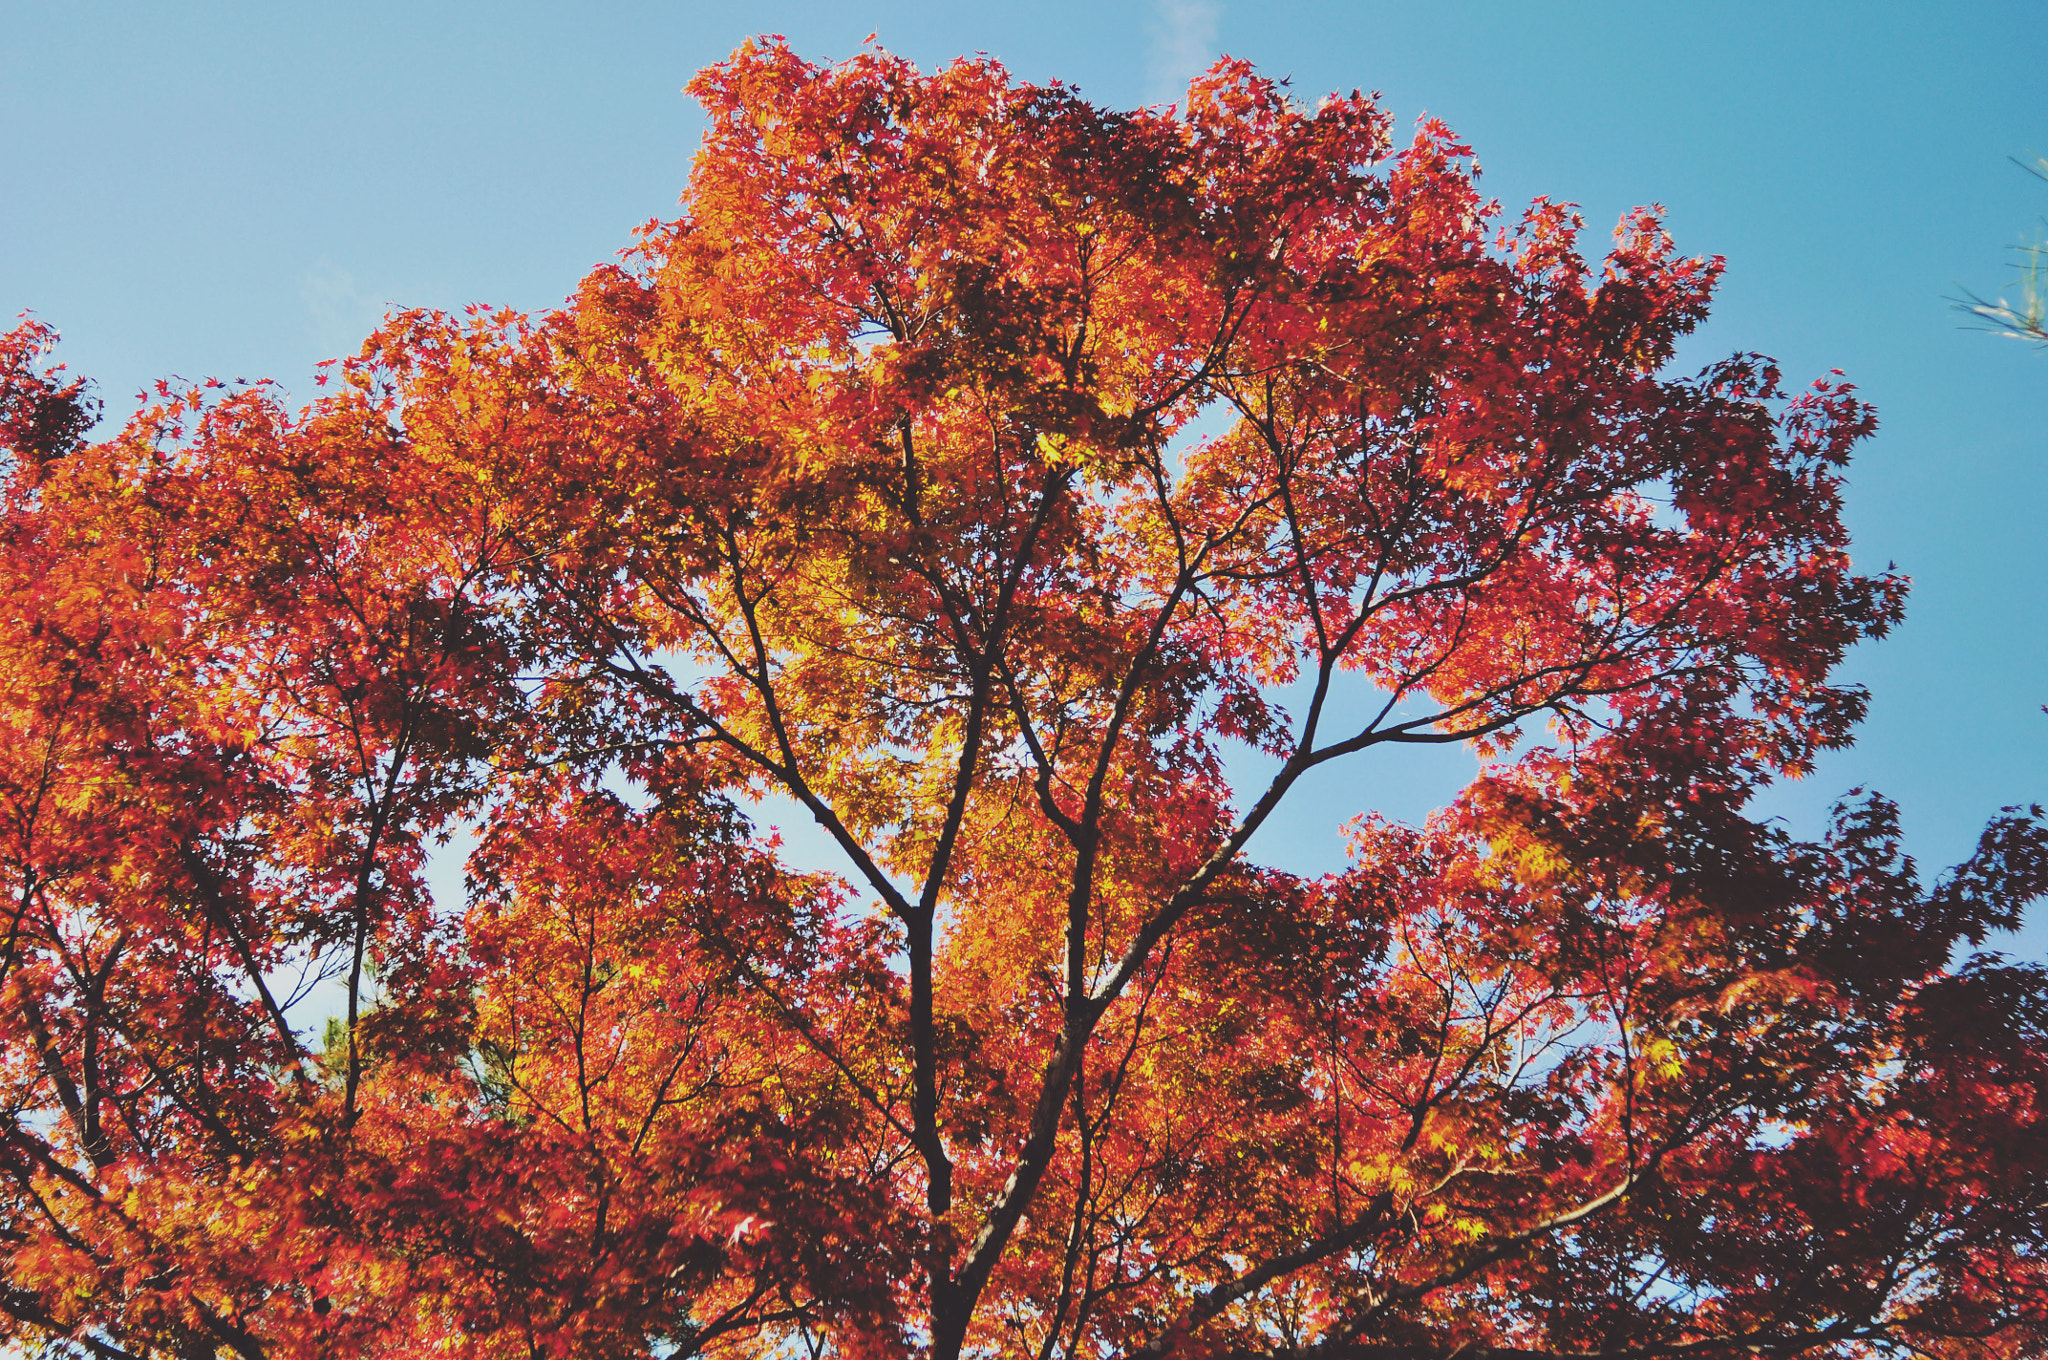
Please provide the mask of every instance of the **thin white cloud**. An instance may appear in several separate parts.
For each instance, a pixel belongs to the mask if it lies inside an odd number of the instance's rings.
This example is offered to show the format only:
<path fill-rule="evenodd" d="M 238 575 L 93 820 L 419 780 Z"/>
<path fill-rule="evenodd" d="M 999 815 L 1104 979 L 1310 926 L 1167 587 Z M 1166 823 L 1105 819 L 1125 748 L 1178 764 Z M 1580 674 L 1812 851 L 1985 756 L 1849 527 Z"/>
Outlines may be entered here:
<path fill-rule="evenodd" d="M 307 334 L 323 358 L 355 354 L 365 337 L 383 320 L 387 306 L 359 289 L 353 276 L 323 256 L 303 278 L 302 293 L 307 309 Z"/>
<path fill-rule="evenodd" d="M 1218 29 L 1224 6 L 1217 0 L 1155 0 L 1147 64 L 1147 98 L 1154 102 L 1182 102 L 1188 81 L 1208 68 L 1219 55 L 1217 44 Z"/>

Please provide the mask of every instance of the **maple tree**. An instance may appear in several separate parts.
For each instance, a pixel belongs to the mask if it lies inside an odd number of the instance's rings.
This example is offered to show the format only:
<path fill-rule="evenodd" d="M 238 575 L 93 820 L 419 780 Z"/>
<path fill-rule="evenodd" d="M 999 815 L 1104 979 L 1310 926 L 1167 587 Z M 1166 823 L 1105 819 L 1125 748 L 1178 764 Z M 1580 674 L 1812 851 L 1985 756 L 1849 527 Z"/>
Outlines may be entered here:
<path fill-rule="evenodd" d="M 2015 1357 L 2048 1349 L 2048 988 L 2040 971 L 1974 949 L 2048 887 L 2048 837 L 2035 810 L 2001 814 L 1967 864 L 1924 885 L 1883 798 L 1852 796 L 1818 844 L 1745 815 L 1754 790 L 1848 741 L 1864 700 L 1830 671 L 1901 615 L 1903 581 L 1852 571 L 1840 518 L 1841 466 L 1874 417 L 1840 380 L 1794 393 L 1755 355 L 1673 377 L 1673 344 L 1704 317 L 1720 263 L 1679 255 L 1652 211 L 1629 215 L 1603 265 L 1586 263 L 1570 209 L 1544 201 L 1504 223 L 1452 133 L 1429 121 L 1404 148 L 1359 94 L 1304 108 L 1241 63 L 1222 62 L 1175 107 L 1116 114 L 978 59 L 926 74 L 879 51 L 820 67 L 764 40 L 696 78 L 711 126 L 682 207 L 553 313 L 395 314 L 303 411 L 265 385 L 171 388 L 110 440 L 84 444 L 83 391 L 36 367 L 52 336 L 28 324 L 3 353 L 9 463 L 0 583 L 0 857 L 9 907 L 0 963 L 0 1308 L 11 1340 L 94 1357 L 893 1355 L 1400 1357 L 1773 1355 Z M 1313 769 L 1466 741 L 1491 763 L 1424 827 L 1358 819 L 1345 872 L 1308 878 L 1252 858 L 1252 838 Z M 845 876 L 795 870 L 744 813 L 766 793 L 794 800 L 846 858 Z M 473 833 L 466 904 L 435 903 L 422 876 L 435 843 Z M 340 998 L 323 1045 L 303 1027 L 319 998 Z"/>

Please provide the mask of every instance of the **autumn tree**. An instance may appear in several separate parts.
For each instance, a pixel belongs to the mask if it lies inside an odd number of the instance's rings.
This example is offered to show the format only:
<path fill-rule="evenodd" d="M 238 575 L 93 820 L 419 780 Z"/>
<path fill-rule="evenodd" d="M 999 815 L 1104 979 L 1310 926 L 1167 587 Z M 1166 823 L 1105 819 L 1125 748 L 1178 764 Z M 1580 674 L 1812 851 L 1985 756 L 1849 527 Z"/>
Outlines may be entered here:
<path fill-rule="evenodd" d="M 1118 114 L 970 60 L 929 75 L 879 52 L 820 68 L 768 40 L 696 78 L 711 125 L 682 206 L 554 313 L 396 314 L 302 411 L 268 387 L 168 388 L 115 438 L 46 457 L 13 426 L 0 585 L 0 848 L 10 913 L 0 961 L 0 1305 L 15 1341 L 93 1357 L 927 1355 L 1327 1357 L 2032 1356 L 2048 1348 L 2047 987 L 2040 972 L 1975 950 L 2048 886 L 2039 813 L 2009 810 L 1959 869 L 1923 883 L 1883 798 L 1853 795 L 1815 844 L 1746 815 L 1752 793 L 1850 740 L 1864 697 L 1829 677 L 1847 648 L 1899 619 L 1904 582 L 1852 570 L 1839 514 L 1844 461 L 1875 419 L 1842 381 L 1791 392 L 1757 355 L 1674 374 L 1673 344 L 1703 319 L 1721 264 L 1679 254 L 1652 212 L 1631 213 L 1594 266 L 1569 208 L 1541 201 L 1510 222 L 1479 194 L 1468 150 L 1435 122 L 1396 148 L 1387 117 L 1359 94 L 1304 108 L 1243 64 L 1222 62 L 1178 106 Z M 1421 828 L 1361 816 L 1345 872 L 1310 878 L 1254 859 L 1255 837 L 1316 769 L 1464 742 L 1489 763 Z M 746 814 L 767 793 L 795 801 L 844 859 L 843 875 L 798 871 Z M 436 842 L 473 833 L 466 903 L 434 902 L 421 875 Z M 57 391 L 27 360 L 7 390 Z"/>

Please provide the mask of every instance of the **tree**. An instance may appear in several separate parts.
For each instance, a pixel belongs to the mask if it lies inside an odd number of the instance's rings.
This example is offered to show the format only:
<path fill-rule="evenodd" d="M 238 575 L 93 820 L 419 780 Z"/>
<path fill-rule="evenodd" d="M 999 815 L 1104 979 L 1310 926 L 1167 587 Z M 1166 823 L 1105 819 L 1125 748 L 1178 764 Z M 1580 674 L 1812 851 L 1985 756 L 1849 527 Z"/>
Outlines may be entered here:
<path fill-rule="evenodd" d="M 1223 62 L 1177 108 L 1112 113 L 974 60 L 928 75 L 879 52 L 819 68 L 768 40 L 696 78 L 712 124 L 683 206 L 554 313 L 397 314 L 296 414 L 268 387 L 169 389 L 118 436 L 54 460 L 16 459 L 4 509 L 4 1195 L 5 1311 L 16 1339 L 102 1357 L 1112 1354 L 1325 1357 L 2039 1354 L 2048 1342 L 2045 978 L 1976 947 L 2048 887 L 2048 838 L 2036 809 L 1999 816 L 1969 863 L 1924 887 L 1884 799 L 1852 796 L 1820 844 L 1746 817 L 1749 795 L 1849 739 L 1864 697 L 1828 677 L 1848 647 L 1897 621 L 1904 581 L 1853 572 L 1839 515 L 1842 465 L 1875 419 L 1840 380 L 1793 395 L 1756 355 L 1672 377 L 1673 343 L 1704 317 L 1720 263 L 1680 256 L 1652 212 L 1631 213 L 1596 270 L 1561 204 L 1500 226 L 1463 145 L 1433 122 L 1397 152 L 1384 114 L 1359 94 L 1304 109 L 1241 63 Z M 1312 879 L 1252 859 L 1253 838 L 1312 769 L 1465 741 L 1493 762 L 1424 827 L 1359 819 L 1348 871 Z M 796 800 L 846 856 L 846 877 L 793 871 L 743 813 L 769 791 Z M 467 828 L 478 838 L 459 912 L 423 887 L 431 846 Z M 341 1013 L 318 1049 L 295 1018 L 322 987 Z"/>

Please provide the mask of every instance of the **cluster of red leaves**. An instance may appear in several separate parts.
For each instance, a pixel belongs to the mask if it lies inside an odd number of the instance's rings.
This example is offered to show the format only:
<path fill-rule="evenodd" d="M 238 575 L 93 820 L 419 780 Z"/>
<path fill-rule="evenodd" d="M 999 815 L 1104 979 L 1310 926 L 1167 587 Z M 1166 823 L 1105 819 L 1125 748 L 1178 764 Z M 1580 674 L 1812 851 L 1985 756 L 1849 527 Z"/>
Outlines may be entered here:
<path fill-rule="evenodd" d="M 1863 697 L 1828 680 L 1846 648 L 1898 619 L 1904 583 L 1851 571 L 1839 515 L 1841 466 L 1874 418 L 1841 382 L 1788 396 L 1767 361 L 1741 355 L 1688 380 L 1665 372 L 1719 275 L 1637 212 L 1596 268 L 1560 204 L 1500 226 L 1460 143 L 1430 123 L 1403 149 L 1360 95 L 1304 109 L 1242 64 L 1220 64 L 1179 107 L 1113 114 L 979 60 L 926 75 L 880 52 L 822 68 L 753 44 L 693 85 L 712 120 L 683 211 L 551 314 L 396 315 L 295 415 L 267 387 L 170 391 L 108 442 L 82 445 L 84 391 L 37 368 L 51 336 L 24 326 L 0 353 L 9 473 L 0 527 L 0 1310 L 14 1338 L 100 1356 L 1123 1355 L 1327 1357 L 1795 1355 L 2017 1357 L 2048 1347 L 2048 988 L 2039 972 L 1964 953 L 2048 888 L 2048 837 L 2035 814 L 2001 817 L 1968 865 L 1924 887 L 1882 799 L 1850 801 L 1824 843 L 1799 844 L 1743 815 L 1750 793 L 1850 737 Z M 1422 829 L 1361 820 L 1349 871 L 1312 881 L 1249 860 L 1247 843 L 1312 769 L 1449 740 L 1503 759 Z M 791 872 L 738 811 L 764 792 L 794 799 L 846 856 L 848 880 Z M 465 908 L 433 901 L 422 877 L 434 844 L 474 836 Z M 1262 752 L 1266 783 L 1232 788 L 1231 743 Z"/>
<path fill-rule="evenodd" d="M 39 363 L 55 345 L 55 331 L 45 323 L 23 319 L 15 328 L 0 335 L 0 447 L 10 458 L 44 462 L 74 450 L 98 418 L 99 406 L 86 379 L 61 380 L 61 366 L 46 369 Z"/>

